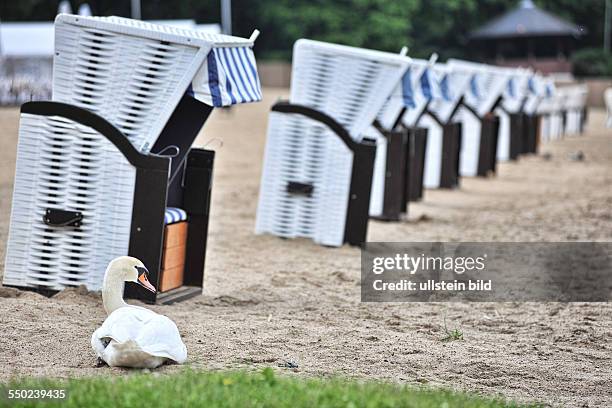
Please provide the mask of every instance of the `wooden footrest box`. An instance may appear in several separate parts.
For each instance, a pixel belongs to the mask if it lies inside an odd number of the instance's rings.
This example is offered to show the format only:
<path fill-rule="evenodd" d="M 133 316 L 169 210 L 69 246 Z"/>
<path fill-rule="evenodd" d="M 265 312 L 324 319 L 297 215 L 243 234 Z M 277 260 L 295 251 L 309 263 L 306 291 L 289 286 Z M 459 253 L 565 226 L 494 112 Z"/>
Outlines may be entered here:
<path fill-rule="evenodd" d="M 161 277 L 158 291 L 163 292 L 180 287 L 183 283 L 183 278 L 185 259 L 188 223 L 185 221 L 170 224 L 165 226 L 164 241 L 162 259 Z"/>

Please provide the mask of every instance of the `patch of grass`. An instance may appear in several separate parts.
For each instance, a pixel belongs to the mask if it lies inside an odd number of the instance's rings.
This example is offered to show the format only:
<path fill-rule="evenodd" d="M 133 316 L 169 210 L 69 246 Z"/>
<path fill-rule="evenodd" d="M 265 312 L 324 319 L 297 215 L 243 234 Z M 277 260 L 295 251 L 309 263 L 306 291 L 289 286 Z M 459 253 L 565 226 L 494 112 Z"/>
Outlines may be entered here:
<path fill-rule="evenodd" d="M 444 330 L 446 335 L 445 337 L 441 339 L 441 341 L 446 342 L 450 341 L 463 340 L 463 332 L 459 330 L 456 328 L 451 331 L 448 330 L 446 322 L 446 313 L 444 316 Z"/>
<path fill-rule="evenodd" d="M 258 373 L 249 373 L 240 371 L 224 372 L 202 372 L 187 369 L 178 373 L 161 375 L 139 373 L 121 377 L 97 377 L 62 380 L 38 379 L 21 379 L 0 386 L 0 406 L 23 407 L 87 407 L 91 408 L 130 407 L 299 407 L 416 407 L 422 408 L 461 407 L 487 408 L 492 407 L 519 407 L 516 403 L 446 390 L 425 387 L 407 386 L 374 381 L 363 382 L 338 378 L 328 379 L 309 379 L 279 376 L 269 367 Z M 36 389 L 63 388 L 67 390 L 68 399 L 64 401 L 10 401 L 6 399 L 8 389 Z"/>
<path fill-rule="evenodd" d="M 454 329 L 451 331 L 446 330 L 446 336 L 440 340 L 444 342 L 448 341 L 463 340 L 463 332 L 457 329 Z"/>

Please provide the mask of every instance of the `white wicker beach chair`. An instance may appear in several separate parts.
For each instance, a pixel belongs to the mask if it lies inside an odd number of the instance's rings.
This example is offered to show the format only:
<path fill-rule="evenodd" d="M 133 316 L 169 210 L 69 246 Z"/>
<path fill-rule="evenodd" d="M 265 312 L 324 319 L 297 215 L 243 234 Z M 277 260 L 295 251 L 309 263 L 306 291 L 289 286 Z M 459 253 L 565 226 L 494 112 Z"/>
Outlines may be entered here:
<path fill-rule="evenodd" d="M 551 77 L 544 77 L 540 79 L 542 91 L 542 98 L 537 108 L 537 111 L 541 118 L 540 125 L 541 142 L 548 142 L 555 139 L 554 126 L 557 104 L 557 91 L 555 87 L 554 82 Z"/>
<path fill-rule="evenodd" d="M 424 185 L 428 188 L 455 188 L 459 186 L 459 169 L 460 151 L 462 143 L 462 123 L 455 118 L 463 103 L 468 90 L 471 76 L 468 72 L 457 69 L 451 69 L 445 64 L 436 64 L 432 69 L 434 81 L 438 83 L 439 97 L 433 98 L 424 114 L 419 118 L 418 125 L 424 127 L 428 130 L 428 138 L 424 174 Z"/>
<path fill-rule="evenodd" d="M 431 73 L 426 71 L 427 66 L 432 64 L 422 60 L 410 60 L 410 65 L 383 106 L 372 126 L 365 131 L 366 135 L 376 141 L 377 146 L 373 177 L 369 211 L 370 216 L 385 220 L 398 220 L 407 210 L 408 201 L 419 199 L 422 195 L 423 166 L 427 135 L 425 129 L 417 129 L 413 126 L 406 126 L 404 117 L 416 111 L 422 112 L 432 97 Z"/>
<path fill-rule="evenodd" d="M 524 125 L 524 109 L 529 97 L 529 78 L 534 74 L 529 70 L 518 68 L 514 69 L 506 69 L 509 73 L 510 77 L 507 82 L 507 86 L 503 93 L 503 99 L 494 112 L 499 118 L 499 131 L 497 149 L 497 160 L 501 161 L 516 160 L 521 153 L 521 145 L 523 137 Z"/>
<path fill-rule="evenodd" d="M 471 74 L 469 90 L 466 94 L 461 108 L 457 117 L 462 123 L 462 139 L 460 163 L 460 176 L 485 176 L 495 171 L 499 120 L 493 113 L 502 101 L 504 92 L 510 79 L 510 73 L 506 70 L 496 69 L 487 65 L 452 59 L 446 62 L 450 70 L 460 70 Z"/>
<path fill-rule="evenodd" d="M 185 209 L 188 225 L 183 283 L 186 289 L 164 298 L 168 301 L 201 292 L 208 220 L 209 201 L 214 151 L 191 149 L 191 144 L 214 107 L 261 100 L 261 93 L 252 48 L 253 40 L 189 31 L 116 17 L 105 18 L 61 15 L 56 18 L 56 46 L 54 62 L 53 102 L 29 103 L 22 107 L 12 210 L 4 277 L 4 285 L 52 290 L 83 284 L 92 290 L 100 289 L 106 264 L 115 257 L 129 254 L 142 260 L 151 273 L 150 281 L 159 288 L 162 269 L 170 267 L 163 255 L 165 210 L 168 206 Z M 153 293 L 132 292 L 146 301 L 162 300 Z"/>
<path fill-rule="evenodd" d="M 572 85 L 565 88 L 566 97 L 564 102 L 565 118 L 565 122 L 564 133 L 567 135 L 577 135 L 583 133 L 584 126 L 586 118 L 586 103 L 588 95 L 588 87 L 585 85 Z"/>
<path fill-rule="evenodd" d="M 409 58 L 399 55 L 307 40 L 298 40 L 294 47 L 290 102 L 275 104 L 270 115 L 257 214 L 256 233 L 268 233 L 286 238 L 303 237 L 309 238 L 322 245 L 339 246 L 346 242 L 355 245 L 361 244 L 366 238 L 372 171 L 375 153 L 375 143 L 364 137 L 364 132 L 373 122 L 381 108 L 409 66 Z"/>
<path fill-rule="evenodd" d="M 606 108 L 607 113 L 606 126 L 610 128 L 612 127 L 612 88 L 607 88 L 604 92 L 604 101 Z"/>

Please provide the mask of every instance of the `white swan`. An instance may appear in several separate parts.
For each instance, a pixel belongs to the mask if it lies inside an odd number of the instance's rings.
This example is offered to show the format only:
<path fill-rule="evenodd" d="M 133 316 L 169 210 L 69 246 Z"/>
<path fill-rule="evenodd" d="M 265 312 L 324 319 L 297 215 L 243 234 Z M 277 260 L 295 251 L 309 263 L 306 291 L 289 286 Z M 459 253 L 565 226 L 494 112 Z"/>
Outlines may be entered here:
<path fill-rule="evenodd" d="M 99 359 L 103 361 L 110 366 L 141 368 L 155 368 L 168 361 L 173 361 L 180 364 L 186 361 L 187 355 L 186 347 L 182 341 L 178 330 L 174 322 L 168 318 L 145 308 L 126 304 L 123 299 L 124 283 L 129 280 L 137 283 L 149 290 L 155 292 L 155 288 L 148 280 L 148 271 L 140 260 L 132 257 L 122 256 L 111 261 L 106 270 L 103 283 L 102 295 L 104 308 L 108 315 L 102 326 L 93 333 L 91 340 L 91 344 Z"/>

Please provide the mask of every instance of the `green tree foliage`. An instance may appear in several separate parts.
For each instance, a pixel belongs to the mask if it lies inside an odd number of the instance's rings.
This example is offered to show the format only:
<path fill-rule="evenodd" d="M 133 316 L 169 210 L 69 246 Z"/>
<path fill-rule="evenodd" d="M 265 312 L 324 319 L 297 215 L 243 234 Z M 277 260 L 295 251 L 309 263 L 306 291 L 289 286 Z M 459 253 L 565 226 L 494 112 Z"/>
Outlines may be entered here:
<path fill-rule="evenodd" d="M 520 0 L 232 0 L 234 34 L 248 37 L 254 28 L 260 29 L 262 33 L 256 45 L 258 58 L 289 59 L 294 40 L 303 37 L 395 52 L 399 51 L 402 46 L 409 46 L 411 56 L 427 57 L 434 51 L 439 53 L 442 58 L 471 56 L 469 44 L 469 33 L 483 23 L 517 6 Z M 598 47 L 602 43 L 604 0 L 533 0 L 537 5 L 568 20 L 587 28 L 587 35 L 577 43 L 578 47 Z M 175 19 L 188 18 L 203 23 L 220 22 L 220 0 L 141 0 L 143 19 Z M 5 21 L 48 21 L 54 18 L 59 0 L 0 0 L 0 20 Z M 75 12 L 81 3 L 88 2 L 95 14 L 130 16 L 130 2 L 126 0 L 70 0 Z"/>
<path fill-rule="evenodd" d="M 410 35 L 414 13 L 418 5 L 418 0 L 340 0 L 332 2 L 324 0 L 275 0 L 260 8 L 260 25 L 266 29 L 263 38 L 263 48 L 274 56 L 288 57 L 294 41 L 302 37 L 350 45 L 397 52 L 404 46 L 413 46 Z"/>
<path fill-rule="evenodd" d="M 612 76 L 612 54 L 606 53 L 600 48 L 585 48 L 574 53 L 572 57 L 573 74 L 578 77 L 583 77 Z"/>

